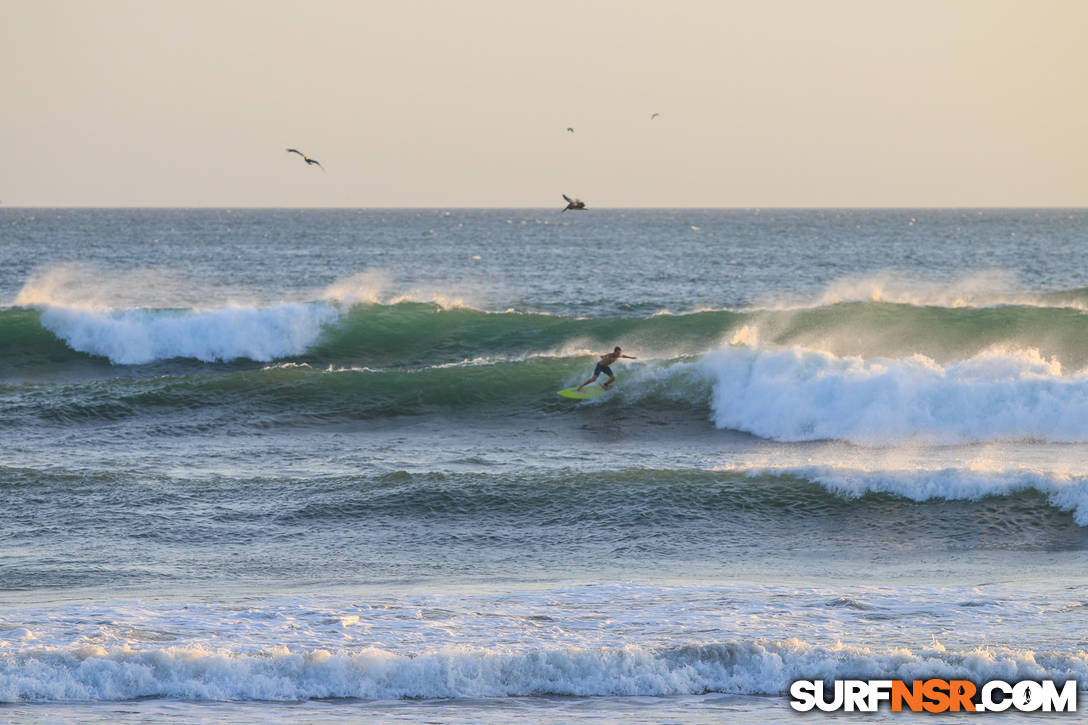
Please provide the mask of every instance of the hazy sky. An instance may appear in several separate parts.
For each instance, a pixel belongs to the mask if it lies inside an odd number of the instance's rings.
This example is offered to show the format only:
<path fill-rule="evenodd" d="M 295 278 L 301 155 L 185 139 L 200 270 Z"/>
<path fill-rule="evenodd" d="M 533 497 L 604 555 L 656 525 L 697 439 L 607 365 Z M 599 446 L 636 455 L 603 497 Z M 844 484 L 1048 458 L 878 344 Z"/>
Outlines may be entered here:
<path fill-rule="evenodd" d="M 812 0 L 552 2 L 485 1 L 185 0 L 0 0 L 0 132 L 6 151 L 0 174 L 0 200 L 4 205 L 323 206 L 558 206 L 563 192 L 596 206 L 861 206 L 1088 205 L 1088 3 L 1081 0 Z M 284 150 L 295 146 L 325 164 L 325 173 Z"/>

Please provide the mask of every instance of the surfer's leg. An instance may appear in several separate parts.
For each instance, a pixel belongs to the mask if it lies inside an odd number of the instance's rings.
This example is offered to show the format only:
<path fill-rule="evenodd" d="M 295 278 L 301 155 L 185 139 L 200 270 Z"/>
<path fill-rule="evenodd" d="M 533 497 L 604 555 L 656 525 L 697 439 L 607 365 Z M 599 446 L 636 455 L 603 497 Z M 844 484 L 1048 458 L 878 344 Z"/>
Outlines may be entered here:
<path fill-rule="evenodd" d="M 607 390 L 608 389 L 610 389 L 611 385 L 614 383 L 615 379 L 615 375 L 611 375 L 609 379 L 602 387 Z"/>
<path fill-rule="evenodd" d="M 584 387 L 589 384 L 597 380 L 599 376 L 595 374 L 581 385 L 577 388 L 577 392 L 581 392 Z"/>

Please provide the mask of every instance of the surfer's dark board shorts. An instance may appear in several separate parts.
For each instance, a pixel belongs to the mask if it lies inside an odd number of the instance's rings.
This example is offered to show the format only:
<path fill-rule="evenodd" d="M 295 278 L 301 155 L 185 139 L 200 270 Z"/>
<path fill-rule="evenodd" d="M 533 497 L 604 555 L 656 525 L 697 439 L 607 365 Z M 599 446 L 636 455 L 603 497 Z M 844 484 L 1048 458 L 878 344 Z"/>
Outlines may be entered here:
<path fill-rule="evenodd" d="M 603 372 L 610 376 L 615 376 L 611 370 L 608 366 L 604 366 L 599 363 L 595 366 L 594 376 L 596 376 Z"/>

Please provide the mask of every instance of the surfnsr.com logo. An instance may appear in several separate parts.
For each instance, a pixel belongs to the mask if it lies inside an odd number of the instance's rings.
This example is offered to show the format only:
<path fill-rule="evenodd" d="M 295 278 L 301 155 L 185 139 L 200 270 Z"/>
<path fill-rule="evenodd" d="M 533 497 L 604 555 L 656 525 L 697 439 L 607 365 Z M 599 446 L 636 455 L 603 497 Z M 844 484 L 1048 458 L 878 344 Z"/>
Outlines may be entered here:
<path fill-rule="evenodd" d="M 807 712 L 815 709 L 820 711 L 877 712 L 885 702 L 893 712 L 907 711 L 936 713 L 955 712 L 1000 712 L 1012 709 L 1021 712 L 1077 712 L 1077 680 L 1068 680 L 1060 685 L 1051 680 L 1025 680 L 1013 683 L 997 680 L 985 682 L 980 687 L 967 680 L 928 679 L 908 681 L 898 680 L 834 680 L 832 688 L 826 688 L 823 680 L 796 680 L 790 687 L 790 706 L 794 711 Z"/>

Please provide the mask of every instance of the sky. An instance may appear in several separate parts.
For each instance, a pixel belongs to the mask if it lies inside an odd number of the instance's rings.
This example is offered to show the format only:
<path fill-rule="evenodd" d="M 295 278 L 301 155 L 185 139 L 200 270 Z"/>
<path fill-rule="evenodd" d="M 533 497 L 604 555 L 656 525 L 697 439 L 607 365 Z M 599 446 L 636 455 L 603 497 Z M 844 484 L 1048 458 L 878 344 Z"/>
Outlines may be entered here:
<path fill-rule="evenodd" d="M 1081 0 L 692 0 L 543 2 L 510 0 L 297 0 L 0 0 L 0 132 L 6 151 L 0 170 L 0 205 L 11 206 L 552 207 L 567 193 L 594 207 L 949 206 L 1085 206 L 1088 196 L 1088 3 Z M 324 171 L 285 151 L 295 147 L 321 162 Z"/>

